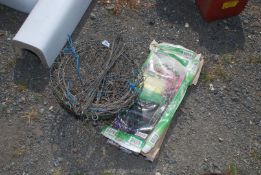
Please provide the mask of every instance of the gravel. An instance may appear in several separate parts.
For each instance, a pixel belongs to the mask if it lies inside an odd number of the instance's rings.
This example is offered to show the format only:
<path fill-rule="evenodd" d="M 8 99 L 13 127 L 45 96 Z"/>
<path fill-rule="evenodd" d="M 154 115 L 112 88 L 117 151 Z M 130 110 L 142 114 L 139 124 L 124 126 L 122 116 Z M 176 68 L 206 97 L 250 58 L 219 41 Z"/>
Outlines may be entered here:
<path fill-rule="evenodd" d="M 73 35 L 74 40 L 82 38 L 112 41 L 113 35 L 120 34 L 124 37 L 126 42 L 132 45 L 131 52 L 136 61 L 142 64 L 149 52 L 148 48 L 151 41 L 168 42 L 182 45 L 190 49 L 203 54 L 205 58 L 205 63 L 198 85 L 191 87 L 181 105 L 169 130 L 158 159 L 152 163 L 147 161 L 141 156 L 129 155 L 107 144 L 105 138 L 100 135 L 100 128 L 111 121 L 100 122 L 95 128 L 91 123 L 79 121 L 62 109 L 57 103 L 50 89 L 48 72 L 32 54 L 23 59 L 17 57 L 12 48 L 10 39 L 14 36 L 25 19 L 26 15 L 0 5 L 0 141 L 0 174 L 6 175 L 10 174 L 51 174 L 55 175 L 66 174 L 146 174 L 162 174 L 191 175 L 207 173 L 220 173 L 226 171 L 231 164 L 235 164 L 240 175 L 256 175 L 261 174 L 261 68 L 261 4 L 259 0 L 251 0 L 241 15 L 231 18 L 208 23 L 203 21 L 193 1 L 174 0 L 145 0 L 146 6 L 135 10 L 125 9 L 117 16 L 113 15 L 110 7 L 101 6 L 98 2 L 94 7 L 91 13 L 87 13 Z M 28 114 L 35 110 L 38 115 L 32 118 L 30 123 Z"/>

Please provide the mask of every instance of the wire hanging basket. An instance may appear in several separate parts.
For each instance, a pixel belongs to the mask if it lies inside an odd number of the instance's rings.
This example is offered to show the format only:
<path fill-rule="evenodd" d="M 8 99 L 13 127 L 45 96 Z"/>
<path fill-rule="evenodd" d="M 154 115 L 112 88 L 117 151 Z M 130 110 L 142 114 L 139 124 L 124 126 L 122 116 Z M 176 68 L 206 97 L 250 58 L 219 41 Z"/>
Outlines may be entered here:
<path fill-rule="evenodd" d="M 128 48 L 124 43 L 122 37 L 117 37 L 109 47 L 102 45 L 100 41 L 87 41 L 83 40 L 72 43 L 71 39 L 68 40 L 67 46 L 63 51 L 53 66 L 50 73 L 51 79 L 51 85 L 53 93 L 60 104 L 69 111 L 79 117 L 95 120 L 109 118 L 114 116 L 121 111 L 130 108 L 134 103 L 138 97 L 141 91 L 143 79 L 140 67 L 130 55 L 128 52 Z"/>

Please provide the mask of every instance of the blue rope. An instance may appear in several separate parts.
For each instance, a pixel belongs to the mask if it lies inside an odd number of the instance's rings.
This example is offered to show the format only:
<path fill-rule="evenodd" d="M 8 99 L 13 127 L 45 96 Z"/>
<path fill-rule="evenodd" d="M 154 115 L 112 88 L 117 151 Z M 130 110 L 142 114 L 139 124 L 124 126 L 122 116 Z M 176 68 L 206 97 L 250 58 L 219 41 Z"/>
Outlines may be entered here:
<path fill-rule="evenodd" d="M 67 84 L 65 95 L 66 97 L 72 105 L 76 105 L 77 104 L 77 100 L 75 96 L 70 92 L 71 86 L 71 81 L 68 81 Z"/>
<path fill-rule="evenodd" d="M 75 47 L 73 45 L 72 39 L 70 35 L 68 35 L 67 45 L 64 49 L 64 53 L 68 54 L 72 54 L 73 57 L 75 62 L 76 67 L 77 75 L 80 81 L 82 82 L 82 79 L 80 73 L 80 67 L 79 60 L 79 56 L 76 51 Z"/>
<path fill-rule="evenodd" d="M 130 90 L 134 90 L 137 94 L 140 94 L 141 93 L 139 88 L 137 87 L 135 83 L 132 83 L 132 82 L 128 80 L 129 85 L 130 89 Z"/>

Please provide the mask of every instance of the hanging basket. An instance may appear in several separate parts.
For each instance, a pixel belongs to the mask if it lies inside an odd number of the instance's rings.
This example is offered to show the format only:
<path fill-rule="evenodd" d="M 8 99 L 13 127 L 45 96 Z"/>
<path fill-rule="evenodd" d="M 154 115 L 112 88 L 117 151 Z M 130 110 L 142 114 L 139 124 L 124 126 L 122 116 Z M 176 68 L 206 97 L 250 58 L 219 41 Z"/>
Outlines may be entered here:
<path fill-rule="evenodd" d="M 128 50 L 127 46 L 123 43 L 122 39 L 118 37 L 111 45 L 109 48 L 101 44 L 101 41 L 84 41 L 84 40 L 73 43 L 69 39 L 67 46 L 53 66 L 51 70 L 51 85 L 54 95 L 62 106 L 77 116 L 87 119 L 91 119 L 95 120 L 113 117 L 118 113 L 123 110 L 130 108 L 138 97 L 142 87 L 143 78 L 139 66 L 126 50 Z"/>

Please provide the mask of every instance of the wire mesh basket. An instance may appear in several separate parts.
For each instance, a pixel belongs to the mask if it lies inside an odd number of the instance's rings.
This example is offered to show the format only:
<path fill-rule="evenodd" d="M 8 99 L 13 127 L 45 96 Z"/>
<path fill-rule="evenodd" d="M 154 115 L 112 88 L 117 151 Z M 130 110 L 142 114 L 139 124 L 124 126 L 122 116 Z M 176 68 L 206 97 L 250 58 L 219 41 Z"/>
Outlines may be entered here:
<path fill-rule="evenodd" d="M 141 91 L 143 79 L 140 67 L 130 55 L 128 52 L 128 48 L 120 37 L 117 37 L 113 42 L 110 47 L 106 47 L 99 41 L 88 41 L 82 40 L 74 43 L 69 39 L 66 47 L 51 69 L 51 85 L 54 95 L 62 106 L 77 116 L 86 119 L 91 119 L 95 120 L 113 117 L 116 114 L 123 110 L 130 108 L 134 103 L 139 95 L 140 90 Z"/>

